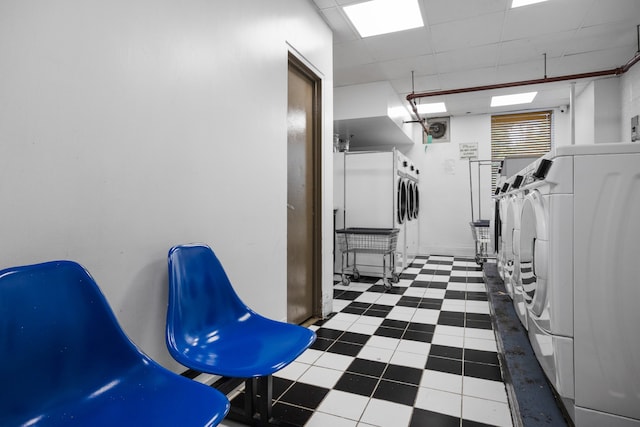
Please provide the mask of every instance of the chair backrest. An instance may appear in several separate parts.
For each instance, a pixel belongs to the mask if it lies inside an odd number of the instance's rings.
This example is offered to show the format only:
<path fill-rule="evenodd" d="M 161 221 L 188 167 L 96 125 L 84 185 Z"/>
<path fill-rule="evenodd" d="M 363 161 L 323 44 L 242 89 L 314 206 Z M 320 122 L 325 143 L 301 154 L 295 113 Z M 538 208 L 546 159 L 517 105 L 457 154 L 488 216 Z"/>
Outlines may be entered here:
<path fill-rule="evenodd" d="M 100 390 L 111 384 L 127 369 L 143 358 L 119 326 L 106 300 L 93 279 L 83 267 L 71 261 L 56 261 L 35 265 L 11 268 L 0 271 L 0 425 L 12 425 L 11 414 L 45 413 L 50 409 Z"/>
<path fill-rule="evenodd" d="M 169 280 L 169 302 L 167 316 L 166 334 L 168 349 L 179 362 L 184 349 L 194 345 L 194 341 L 206 334 L 211 334 L 227 325 L 233 324 L 241 318 L 255 314 L 240 299 L 234 290 L 221 264 L 211 248 L 205 245 L 179 245 L 170 249 L 168 256 Z"/>

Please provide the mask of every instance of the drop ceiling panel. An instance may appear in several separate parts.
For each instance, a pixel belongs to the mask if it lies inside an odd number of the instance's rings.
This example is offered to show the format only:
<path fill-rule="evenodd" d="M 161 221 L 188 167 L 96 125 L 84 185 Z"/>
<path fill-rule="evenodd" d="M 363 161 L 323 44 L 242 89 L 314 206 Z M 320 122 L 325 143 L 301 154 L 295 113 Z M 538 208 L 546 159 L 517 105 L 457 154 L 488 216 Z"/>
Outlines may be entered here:
<path fill-rule="evenodd" d="M 436 74 L 436 63 L 434 55 L 423 55 L 419 56 L 409 57 L 391 61 L 379 62 L 381 70 L 389 80 L 401 79 L 405 79 L 409 80 L 411 77 L 411 71 L 414 71 L 414 76 L 429 75 Z"/>
<path fill-rule="evenodd" d="M 364 39 L 363 42 L 366 47 L 376 59 L 378 61 L 384 61 L 428 54 L 432 54 L 431 39 L 430 35 L 423 27 L 382 36 L 369 37 Z"/>
<path fill-rule="evenodd" d="M 561 33 L 571 30 L 577 30 L 580 26 L 584 18 L 585 13 L 584 8 L 585 1 L 581 0 L 552 0 L 543 3 L 512 9 L 508 12 L 504 24 L 502 36 L 503 41 L 546 36 L 550 34 Z"/>
<path fill-rule="evenodd" d="M 445 73 L 478 68 L 482 68 L 495 66 L 498 56 L 499 47 L 498 43 L 476 47 L 438 53 L 436 54 L 437 68 L 439 73 Z"/>
<path fill-rule="evenodd" d="M 504 19 L 504 13 L 499 13 L 487 14 L 472 18 L 463 19 L 440 24 L 432 25 L 431 30 L 434 49 L 435 52 L 440 52 L 490 44 L 499 42 L 502 30 L 502 26 Z"/>
<path fill-rule="evenodd" d="M 506 10 L 511 0 L 482 0 L 468 1 L 463 4 L 452 4 L 452 0 L 421 0 L 421 10 L 429 25 L 433 25 L 462 20 L 470 18 L 474 19 L 479 16 L 496 12 L 501 12 Z"/>

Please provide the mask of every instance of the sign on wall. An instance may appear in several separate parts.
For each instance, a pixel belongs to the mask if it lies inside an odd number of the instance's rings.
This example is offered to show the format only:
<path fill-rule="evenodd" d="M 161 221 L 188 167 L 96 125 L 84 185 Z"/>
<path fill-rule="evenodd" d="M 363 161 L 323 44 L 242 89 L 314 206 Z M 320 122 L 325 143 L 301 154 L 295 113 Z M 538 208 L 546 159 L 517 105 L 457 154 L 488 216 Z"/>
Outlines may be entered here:
<path fill-rule="evenodd" d="M 478 159 L 478 142 L 472 143 L 460 143 L 459 146 L 460 155 L 460 159 Z"/>

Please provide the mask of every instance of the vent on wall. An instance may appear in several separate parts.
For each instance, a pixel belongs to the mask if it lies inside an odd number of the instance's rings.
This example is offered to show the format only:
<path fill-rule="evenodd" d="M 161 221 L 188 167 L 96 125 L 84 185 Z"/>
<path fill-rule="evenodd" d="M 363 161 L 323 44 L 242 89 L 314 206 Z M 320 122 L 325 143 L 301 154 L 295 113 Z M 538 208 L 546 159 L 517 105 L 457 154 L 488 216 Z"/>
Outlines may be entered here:
<path fill-rule="evenodd" d="M 427 118 L 427 125 L 429 130 L 429 134 L 432 138 L 432 142 L 450 142 L 450 117 L 442 117 L 440 118 Z"/>

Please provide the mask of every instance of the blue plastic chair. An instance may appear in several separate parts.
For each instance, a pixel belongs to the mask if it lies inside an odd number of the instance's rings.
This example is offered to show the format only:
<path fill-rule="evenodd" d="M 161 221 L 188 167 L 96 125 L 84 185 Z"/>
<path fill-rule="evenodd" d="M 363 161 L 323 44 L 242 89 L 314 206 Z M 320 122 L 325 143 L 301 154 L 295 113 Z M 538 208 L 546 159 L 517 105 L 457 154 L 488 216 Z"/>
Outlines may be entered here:
<path fill-rule="evenodd" d="M 210 247 L 205 245 L 179 245 L 170 249 L 168 256 L 169 278 L 169 301 L 166 334 L 167 346 L 172 356 L 183 365 L 198 371 L 228 377 L 245 379 L 245 415 L 235 418 L 245 422 L 251 422 L 257 414 L 263 424 L 271 422 L 272 374 L 286 366 L 304 352 L 315 341 L 315 334 L 312 330 L 296 325 L 272 320 L 259 315 L 244 304 L 234 290 L 221 264 Z"/>
<path fill-rule="evenodd" d="M 93 279 L 83 267 L 71 261 L 57 261 L 34 265 L 0 270 L 0 425 L 4 427 L 17 426 L 168 426 L 216 426 L 229 410 L 229 400 L 219 391 L 176 374 L 160 366 L 139 350 L 122 331 L 106 300 Z"/>

